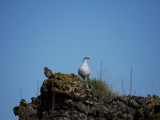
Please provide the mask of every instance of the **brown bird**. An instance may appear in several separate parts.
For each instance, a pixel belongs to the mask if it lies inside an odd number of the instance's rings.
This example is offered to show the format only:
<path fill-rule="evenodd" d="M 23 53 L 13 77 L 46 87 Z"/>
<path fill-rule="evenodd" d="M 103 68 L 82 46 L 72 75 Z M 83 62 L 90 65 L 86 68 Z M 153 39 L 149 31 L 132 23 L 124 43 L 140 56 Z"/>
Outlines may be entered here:
<path fill-rule="evenodd" d="M 51 70 L 46 67 L 44 67 L 44 73 L 47 78 L 52 78 L 53 76 L 53 74 Z"/>

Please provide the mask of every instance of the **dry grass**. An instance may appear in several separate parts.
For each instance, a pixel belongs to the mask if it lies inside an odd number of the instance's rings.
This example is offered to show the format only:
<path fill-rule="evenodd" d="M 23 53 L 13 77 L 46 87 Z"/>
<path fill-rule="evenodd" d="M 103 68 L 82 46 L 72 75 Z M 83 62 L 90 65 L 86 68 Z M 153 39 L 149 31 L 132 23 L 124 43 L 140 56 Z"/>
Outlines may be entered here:
<path fill-rule="evenodd" d="M 103 62 L 101 62 L 100 65 L 100 71 L 98 79 L 95 78 L 93 79 L 88 80 L 88 84 L 92 86 L 93 87 L 95 96 L 100 100 L 98 101 L 106 101 L 106 102 L 113 99 L 113 98 L 118 94 L 112 91 L 112 87 L 107 84 L 103 79 L 104 75 L 108 78 L 105 80 L 109 81 L 111 78 L 110 79 L 111 74 L 111 70 L 110 68 L 106 69 L 103 68 Z"/>
<path fill-rule="evenodd" d="M 88 84 L 92 86 L 93 87 L 95 96 L 99 99 L 103 100 L 104 101 L 108 101 L 112 99 L 116 96 L 116 92 L 115 94 L 111 89 L 111 87 L 109 87 L 109 86 L 105 81 L 97 79 L 90 79 L 92 80 L 88 80 Z"/>

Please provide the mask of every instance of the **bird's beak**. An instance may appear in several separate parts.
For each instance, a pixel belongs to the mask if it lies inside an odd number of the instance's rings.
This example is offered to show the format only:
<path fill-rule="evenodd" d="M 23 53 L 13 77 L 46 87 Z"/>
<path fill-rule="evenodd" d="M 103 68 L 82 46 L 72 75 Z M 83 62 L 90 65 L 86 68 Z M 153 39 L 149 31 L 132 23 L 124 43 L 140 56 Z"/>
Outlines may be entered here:
<path fill-rule="evenodd" d="M 89 57 L 88 59 L 90 59 Z"/>

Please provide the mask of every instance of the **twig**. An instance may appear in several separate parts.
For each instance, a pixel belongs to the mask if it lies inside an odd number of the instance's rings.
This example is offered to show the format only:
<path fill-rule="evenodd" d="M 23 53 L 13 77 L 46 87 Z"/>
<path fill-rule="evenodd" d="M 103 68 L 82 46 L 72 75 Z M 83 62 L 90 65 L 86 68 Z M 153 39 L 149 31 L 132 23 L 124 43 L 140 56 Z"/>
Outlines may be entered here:
<path fill-rule="evenodd" d="M 39 90 L 39 80 L 37 80 L 37 96 L 38 98 Z"/>
<path fill-rule="evenodd" d="M 123 81 L 121 79 L 122 89 L 124 95 L 125 95 L 124 84 L 123 86 Z"/>
<path fill-rule="evenodd" d="M 154 79 L 152 82 L 152 94 L 155 94 L 153 93 L 154 83 Z"/>
<path fill-rule="evenodd" d="M 103 67 L 103 62 L 101 62 L 100 67 L 100 74 L 99 87 L 99 120 L 101 120 L 102 116 L 103 116 L 102 105 L 102 96 L 103 98 L 102 93 L 102 80 L 103 70 L 102 65 Z"/>
<path fill-rule="evenodd" d="M 132 95 L 132 73 L 133 71 L 131 66 L 130 78 L 130 95 Z"/>
<path fill-rule="evenodd" d="M 22 91 L 20 87 L 20 97 L 22 101 Z"/>

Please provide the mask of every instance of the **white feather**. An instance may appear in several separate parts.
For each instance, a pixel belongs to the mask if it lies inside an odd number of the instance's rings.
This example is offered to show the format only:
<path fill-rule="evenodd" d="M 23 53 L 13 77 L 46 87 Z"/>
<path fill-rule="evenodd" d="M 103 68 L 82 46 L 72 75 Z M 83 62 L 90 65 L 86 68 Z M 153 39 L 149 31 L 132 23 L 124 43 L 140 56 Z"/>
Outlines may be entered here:
<path fill-rule="evenodd" d="M 89 76 L 90 74 L 90 69 L 87 64 L 87 59 L 84 59 L 84 61 L 80 68 L 78 69 L 78 73 L 82 78 L 86 80 Z"/>

